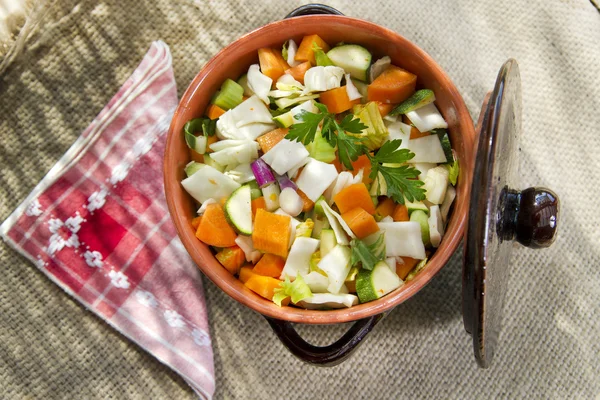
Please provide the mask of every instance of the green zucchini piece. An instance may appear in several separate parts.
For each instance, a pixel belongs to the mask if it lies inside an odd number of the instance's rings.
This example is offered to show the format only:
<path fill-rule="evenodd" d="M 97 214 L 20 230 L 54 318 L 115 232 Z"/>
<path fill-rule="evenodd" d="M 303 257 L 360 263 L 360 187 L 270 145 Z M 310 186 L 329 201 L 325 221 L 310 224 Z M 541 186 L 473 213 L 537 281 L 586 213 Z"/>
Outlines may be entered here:
<path fill-rule="evenodd" d="M 389 115 L 393 116 L 401 114 L 405 114 L 409 112 L 417 109 L 431 103 L 435 100 L 435 95 L 433 91 L 429 89 L 422 89 L 417 91 L 410 97 L 393 109 L 389 114 Z"/>

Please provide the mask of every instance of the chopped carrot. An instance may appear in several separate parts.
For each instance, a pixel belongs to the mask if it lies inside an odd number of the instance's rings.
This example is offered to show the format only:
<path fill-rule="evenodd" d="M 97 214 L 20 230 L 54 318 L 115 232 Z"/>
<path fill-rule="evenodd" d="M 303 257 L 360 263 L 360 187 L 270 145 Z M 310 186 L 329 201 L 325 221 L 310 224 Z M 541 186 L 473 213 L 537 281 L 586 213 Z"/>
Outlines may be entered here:
<path fill-rule="evenodd" d="M 204 162 L 204 158 L 203 154 L 201 154 L 192 149 L 189 149 L 191 160 L 199 163 L 203 163 Z"/>
<path fill-rule="evenodd" d="M 368 213 L 372 215 L 375 213 L 375 207 L 365 183 L 358 183 L 346 187 L 334 196 L 334 201 L 341 214 L 345 213 L 355 208 L 360 207 Z"/>
<path fill-rule="evenodd" d="M 407 206 L 402 204 L 397 204 L 392 215 L 393 221 L 398 222 L 409 221 L 409 216 Z"/>
<path fill-rule="evenodd" d="M 263 209 L 257 209 L 254 224 L 254 229 L 252 235 L 253 244 L 256 249 L 266 253 L 271 253 L 285 258 L 288 254 L 289 243 L 290 239 L 290 217 L 288 216 L 271 213 Z"/>
<path fill-rule="evenodd" d="M 196 230 L 198 227 L 202 218 L 202 216 L 198 216 L 194 218 L 193 218 L 191 222 L 192 227 Z"/>
<path fill-rule="evenodd" d="M 215 135 L 211 136 L 208 136 L 207 141 L 206 147 L 206 151 L 207 153 L 211 153 L 214 152 L 210 149 L 210 145 L 215 143 L 218 141 L 218 137 Z"/>
<path fill-rule="evenodd" d="M 263 153 L 266 153 L 283 139 L 287 134 L 289 130 L 286 128 L 278 128 L 259 136 L 256 140 L 259 144 Z"/>
<path fill-rule="evenodd" d="M 265 253 L 261 259 L 255 266 L 253 270 L 254 273 L 265 276 L 269 276 L 275 278 L 279 278 L 283 269 L 285 264 L 285 260 L 281 257 L 270 253 Z"/>
<path fill-rule="evenodd" d="M 353 106 L 360 103 L 360 99 L 350 100 L 347 93 L 346 86 L 342 86 L 337 88 L 327 91 L 321 93 L 319 99 L 322 104 L 326 105 L 330 113 L 337 114 L 349 110 Z"/>
<path fill-rule="evenodd" d="M 280 286 L 281 281 L 277 279 L 267 276 L 263 276 L 256 274 L 254 274 L 243 284 L 247 287 L 259 295 L 267 299 L 272 300 L 274 294 L 274 290 Z"/>
<path fill-rule="evenodd" d="M 307 61 L 300 64 L 285 71 L 285 73 L 286 73 L 290 74 L 293 78 L 303 84 L 304 84 L 304 76 L 307 70 L 311 68 L 312 64 L 308 61 Z"/>
<path fill-rule="evenodd" d="M 307 197 L 305 193 L 298 189 L 297 192 L 303 202 L 303 207 L 302 211 L 305 212 L 312 210 L 315 204 L 312 200 Z"/>
<path fill-rule="evenodd" d="M 397 104 L 385 104 L 379 101 L 376 102 L 376 103 L 380 113 L 382 117 L 383 117 L 390 113 L 394 107 L 396 107 Z"/>
<path fill-rule="evenodd" d="M 262 196 L 251 201 L 252 214 L 253 218 L 254 218 L 258 209 L 265 209 L 266 211 L 266 203 L 265 198 Z"/>
<path fill-rule="evenodd" d="M 416 86 L 417 76 L 394 65 L 390 65 L 387 69 L 368 86 L 368 101 L 379 101 L 386 104 L 399 103 L 405 100 L 413 94 Z"/>
<path fill-rule="evenodd" d="M 354 234 L 360 239 L 364 238 L 378 231 L 379 227 L 376 222 L 373 216 L 363 209 L 359 207 L 355 208 L 340 215 L 348 225 Z"/>
<path fill-rule="evenodd" d="M 402 120 L 402 122 L 411 126 L 410 136 L 409 139 L 416 139 L 422 137 L 428 136 L 431 134 L 428 132 L 422 132 L 417 129 L 406 115 L 403 115 Z"/>
<path fill-rule="evenodd" d="M 214 120 L 218 118 L 225 113 L 225 110 L 214 104 L 210 104 L 206 110 L 206 114 L 209 119 Z"/>
<path fill-rule="evenodd" d="M 329 51 L 330 47 L 324 40 L 314 33 L 313 35 L 304 36 L 301 43 L 299 46 L 295 56 L 295 61 L 309 61 L 315 66 L 316 62 L 313 48 L 315 44 L 322 49 L 325 53 Z"/>
<path fill-rule="evenodd" d="M 399 263 L 396 264 L 396 273 L 400 278 L 404 280 L 417 264 L 419 260 L 413 258 L 407 257 L 401 257 L 404 262 L 403 264 Z"/>
<path fill-rule="evenodd" d="M 274 82 L 286 72 L 290 67 L 287 63 L 283 58 L 280 51 L 276 49 L 268 48 L 258 48 L 258 53 L 260 68 L 261 72 L 265 75 L 272 79 Z"/>
<path fill-rule="evenodd" d="M 216 254 L 217 259 L 228 271 L 234 275 L 238 273 L 245 261 L 245 252 L 238 246 L 237 245 L 230 247 L 226 247 Z"/>
<path fill-rule="evenodd" d="M 396 204 L 393 200 L 393 199 L 386 197 L 385 200 L 379 202 L 379 204 L 376 209 L 376 214 L 383 218 L 392 215 L 396 206 Z"/>
<path fill-rule="evenodd" d="M 206 244 L 217 247 L 230 247 L 236 245 L 235 240 L 237 236 L 234 230 L 227 222 L 222 206 L 219 204 L 209 204 L 206 209 L 203 215 L 199 225 L 196 231 L 196 237 Z"/>
<path fill-rule="evenodd" d="M 357 160 L 352 162 L 353 171 L 351 171 L 354 176 L 358 173 L 360 169 L 363 169 L 363 177 L 362 182 L 365 184 L 369 184 L 373 181 L 369 176 L 371 172 L 371 162 L 367 155 L 363 154 L 363 155 L 359 156 Z"/>
<path fill-rule="evenodd" d="M 244 265 L 239 271 L 239 280 L 245 283 L 250 277 L 254 275 L 253 268 L 251 265 Z"/>

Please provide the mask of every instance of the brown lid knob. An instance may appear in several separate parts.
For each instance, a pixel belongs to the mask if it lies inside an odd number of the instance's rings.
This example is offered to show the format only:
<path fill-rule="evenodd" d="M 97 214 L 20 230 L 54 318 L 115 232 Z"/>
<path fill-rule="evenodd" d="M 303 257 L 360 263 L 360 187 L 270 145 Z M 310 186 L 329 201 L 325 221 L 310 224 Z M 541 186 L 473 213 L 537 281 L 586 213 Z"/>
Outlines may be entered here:
<path fill-rule="evenodd" d="M 538 187 L 532 187 L 519 192 L 508 189 L 503 190 L 502 199 L 498 204 L 502 207 L 498 211 L 499 215 L 498 234 L 503 240 L 516 240 L 523 245 L 530 248 L 542 248 L 549 247 L 555 240 L 558 224 L 560 202 L 558 196 L 550 189 Z"/>

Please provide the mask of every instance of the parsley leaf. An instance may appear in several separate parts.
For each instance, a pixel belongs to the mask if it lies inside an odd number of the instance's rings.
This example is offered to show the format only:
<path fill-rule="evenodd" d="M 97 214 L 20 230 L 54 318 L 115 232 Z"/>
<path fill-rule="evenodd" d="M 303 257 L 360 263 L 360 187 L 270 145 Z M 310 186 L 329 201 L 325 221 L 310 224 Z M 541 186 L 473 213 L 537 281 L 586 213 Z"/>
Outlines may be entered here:
<path fill-rule="evenodd" d="M 302 120 L 302 123 L 296 123 L 291 126 L 287 135 L 286 134 L 286 139 L 299 141 L 305 145 L 313 141 L 319 124 L 325 116 L 324 114 L 315 114 L 304 110 L 296 115 L 296 119 Z"/>
<path fill-rule="evenodd" d="M 406 162 L 414 157 L 414 154 L 407 149 L 398 149 L 401 144 L 401 140 L 395 139 L 384 144 L 374 156 L 367 155 L 371 162 L 371 168 L 370 178 L 374 180 L 381 174 L 387 186 L 387 195 L 399 204 L 404 204 L 406 198 L 409 202 L 425 200 L 425 191 L 422 187 L 424 183 L 416 179 L 419 175 L 419 171 L 411 165 L 405 165 Z"/>
<path fill-rule="evenodd" d="M 286 137 L 289 140 L 295 140 L 307 145 L 315 140 L 315 135 L 319 125 L 322 121 L 321 133 L 322 137 L 333 147 L 337 146 L 339 159 L 347 169 L 352 170 L 352 161 L 356 161 L 359 156 L 367 152 L 366 147 L 360 143 L 364 139 L 346 134 L 346 132 L 357 134 L 361 133 L 366 127 L 360 120 L 352 115 L 346 115 L 339 124 L 335 118 L 335 114 L 329 113 L 326 106 L 319 103 L 315 103 L 321 114 L 317 114 L 306 111 L 297 114 L 295 118 L 301 121 L 292 125 Z"/>

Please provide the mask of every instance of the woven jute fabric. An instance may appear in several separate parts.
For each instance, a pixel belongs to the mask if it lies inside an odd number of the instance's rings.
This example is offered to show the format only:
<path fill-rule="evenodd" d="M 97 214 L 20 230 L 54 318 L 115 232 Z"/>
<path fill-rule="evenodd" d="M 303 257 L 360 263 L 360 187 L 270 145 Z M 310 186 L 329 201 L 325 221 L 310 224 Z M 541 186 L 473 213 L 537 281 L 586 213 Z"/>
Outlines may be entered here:
<path fill-rule="evenodd" d="M 386 26 L 409 38 L 435 58 L 454 81 L 474 119 L 504 60 L 513 57 L 520 63 L 523 91 L 523 131 L 519 156 L 522 187 L 541 185 L 553 188 L 562 199 L 559 236 L 553 247 L 542 252 L 514 247 L 503 329 L 494 363 L 488 370 L 479 369 L 474 362 L 471 339 L 464 331 L 461 313 L 461 248 L 425 289 L 390 313 L 348 361 L 327 370 L 300 363 L 278 341 L 263 318 L 225 295 L 210 280 L 204 279 L 216 365 L 217 398 L 255 399 L 522 398 L 598 398 L 600 391 L 600 219 L 598 210 L 600 157 L 600 14 L 591 1 L 542 1 L 334 1 L 328 3 L 346 14 Z M 170 46 L 179 94 L 211 56 L 244 33 L 282 17 L 303 2 L 295 1 L 202 1 L 198 0 L 96 1 L 52 1 L 38 31 L 0 79 L 0 221 L 20 203 L 108 101 L 139 62 L 153 40 L 161 39 Z M 195 398 L 183 380 L 71 299 L 31 265 L 2 242 L 0 252 L 0 398 Z M 300 333 L 315 344 L 326 344 L 338 338 L 349 325 L 333 326 L 298 326 Z"/>

